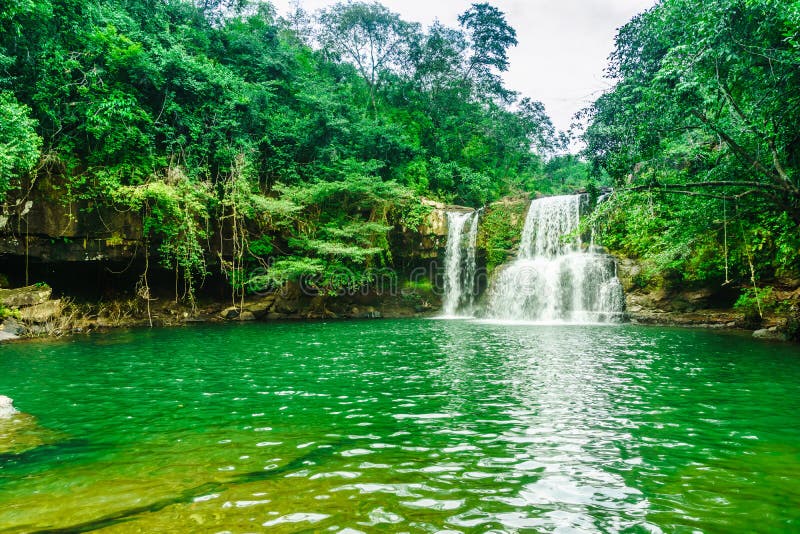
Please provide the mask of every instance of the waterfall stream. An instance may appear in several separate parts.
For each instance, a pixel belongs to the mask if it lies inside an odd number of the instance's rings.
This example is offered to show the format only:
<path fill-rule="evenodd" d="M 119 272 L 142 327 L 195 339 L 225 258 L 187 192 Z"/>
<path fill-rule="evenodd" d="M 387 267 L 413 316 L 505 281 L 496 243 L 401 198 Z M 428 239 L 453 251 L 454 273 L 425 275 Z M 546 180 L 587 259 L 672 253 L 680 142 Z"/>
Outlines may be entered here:
<path fill-rule="evenodd" d="M 442 309 L 444 316 L 448 317 L 469 314 L 472 310 L 474 299 L 474 292 L 476 269 L 476 246 L 479 215 L 478 211 L 468 212 L 455 211 L 447 213 L 448 235 L 444 261 L 444 292 Z M 469 229 L 465 235 L 465 228 Z"/>
<path fill-rule="evenodd" d="M 487 316 L 496 319 L 554 322 L 596 323 L 618 320 L 624 310 L 624 298 L 621 285 L 617 277 L 615 260 L 591 244 L 584 246 L 578 233 L 581 211 L 586 200 L 585 194 L 542 198 L 532 201 L 524 226 L 517 258 L 509 264 L 500 268 L 488 295 Z"/>

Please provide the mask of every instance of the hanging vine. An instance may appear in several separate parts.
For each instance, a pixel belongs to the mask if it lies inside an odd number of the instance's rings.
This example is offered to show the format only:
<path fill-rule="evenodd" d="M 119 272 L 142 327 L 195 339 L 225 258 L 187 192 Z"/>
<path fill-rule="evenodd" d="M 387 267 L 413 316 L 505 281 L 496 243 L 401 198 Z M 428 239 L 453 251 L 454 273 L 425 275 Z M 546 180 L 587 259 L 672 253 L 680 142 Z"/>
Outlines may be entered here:
<path fill-rule="evenodd" d="M 159 264 L 175 271 L 175 300 L 187 300 L 194 311 L 196 307 L 195 293 L 197 280 L 202 280 L 207 274 L 204 241 L 207 235 L 206 224 L 209 217 L 209 206 L 213 206 L 213 198 L 206 183 L 189 179 L 180 167 L 169 167 L 165 178 L 155 178 L 142 185 L 119 187 L 114 193 L 117 203 L 138 211 L 143 214 L 143 231 L 146 242 L 154 241 L 158 243 Z M 179 290 L 182 282 L 183 292 Z"/>

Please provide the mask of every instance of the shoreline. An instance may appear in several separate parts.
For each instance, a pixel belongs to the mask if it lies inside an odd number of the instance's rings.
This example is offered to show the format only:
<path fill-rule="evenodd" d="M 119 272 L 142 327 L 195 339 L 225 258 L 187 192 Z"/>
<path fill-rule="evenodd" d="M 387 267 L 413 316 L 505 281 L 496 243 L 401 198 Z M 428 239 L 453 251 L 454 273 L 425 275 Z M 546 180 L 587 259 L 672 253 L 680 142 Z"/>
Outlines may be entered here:
<path fill-rule="evenodd" d="M 405 310 L 401 313 L 383 312 L 373 313 L 369 312 L 356 316 L 287 314 L 280 317 L 265 317 L 257 318 L 242 314 L 246 318 L 224 318 L 223 313 L 231 308 L 222 308 L 219 302 L 216 306 L 206 304 L 192 315 L 185 311 L 187 315 L 171 313 L 162 315 L 165 308 L 174 312 L 174 308 L 188 308 L 181 304 L 161 308 L 159 313 L 153 315 L 151 324 L 147 316 L 128 316 L 116 319 L 89 317 L 81 317 L 73 325 L 62 330 L 21 335 L 12 339 L 0 339 L 0 344 L 71 339 L 90 334 L 108 334 L 116 331 L 150 329 L 176 328 L 194 325 L 218 325 L 252 323 L 309 323 L 417 319 L 437 319 L 439 310 L 420 312 Z M 726 331 L 743 335 L 747 334 L 756 339 L 789 343 L 797 343 L 788 338 L 781 329 L 787 318 L 779 315 L 768 315 L 757 329 L 740 324 L 744 315 L 729 309 L 697 310 L 692 312 L 679 312 L 650 309 L 636 312 L 626 312 L 626 320 L 608 325 L 625 325 Z M 243 312 L 249 307 L 246 302 Z"/>

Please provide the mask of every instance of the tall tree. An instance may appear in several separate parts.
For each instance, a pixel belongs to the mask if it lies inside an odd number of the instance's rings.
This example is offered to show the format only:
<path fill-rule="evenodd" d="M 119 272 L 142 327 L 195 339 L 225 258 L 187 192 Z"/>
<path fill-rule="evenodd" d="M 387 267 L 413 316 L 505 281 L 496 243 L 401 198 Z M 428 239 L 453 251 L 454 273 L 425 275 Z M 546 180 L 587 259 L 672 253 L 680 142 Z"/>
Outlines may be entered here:
<path fill-rule="evenodd" d="M 516 32 L 507 22 L 503 12 L 487 3 L 476 3 L 468 10 L 459 16 L 458 20 L 468 36 L 471 54 L 467 70 L 467 75 L 472 76 L 483 90 L 488 89 L 503 99 L 507 100 L 514 94 L 503 87 L 499 74 L 506 71 L 508 67 L 507 49 L 517 45 Z"/>
<path fill-rule="evenodd" d="M 395 13 L 378 3 L 352 2 L 354 3 L 341 3 L 320 12 L 318 19 L 319 25 L 318 39 L 325 49 L 332 51 L 356 66 L 358 71 L 369 87 L 369 101 L 377 114 L 376 93 L 385 73 L 402 67 L 407 57 L 412 40 L 418 31 L 418 25 L 405 22 Z"/>

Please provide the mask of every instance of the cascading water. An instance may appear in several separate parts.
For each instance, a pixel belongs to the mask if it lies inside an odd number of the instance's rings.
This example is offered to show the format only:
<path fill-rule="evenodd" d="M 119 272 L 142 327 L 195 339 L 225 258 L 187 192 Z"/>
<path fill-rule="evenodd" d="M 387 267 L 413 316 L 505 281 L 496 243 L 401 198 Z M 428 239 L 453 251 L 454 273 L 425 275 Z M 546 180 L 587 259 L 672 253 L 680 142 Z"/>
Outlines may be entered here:
<path fill-rule="evenodd" d="M 586 195 L 543 197 L 531 203 L 522 233 L 518 256 L 512 263 L 504 267 L 493 282 L 488 301 L 487 316 L 499 319 L 550 322 L 605 322 L 619 320 L 624 309 L 624 298 L 621 285 L 616 275 L 616 266 L 612 257 L 602 253 L 592 244 L 584 248 L 579 235 L 568 239 L 568 234 L 577 234 L 582 206 L 586 200 Z"/>
<path fill-rule="evenodd" d="M 447 212 L 448 234 L 444 263 L 444 292 L 442 309 L 444 316 L 456 316 L 460 313 L 470 313 L 473 304 L 476 269 L 476 248 L 479 212 L 455 212 Z M 464 231 L 465 227 L 469 229 L 465 237 Z"/>
<path fill-rule="evenodd" d="M 470 228 L 467 237 L 467 250 L 466 260 L 464 268 L 464 286 L 467 290 L 465 294 L 466 298 L 464 305 L 470 314 L 474 305 L 475 293 L 476 265 L 476 250 L 479 219 L 480 217 L 480 210 L 475 211 L 470 219 Z"/>

